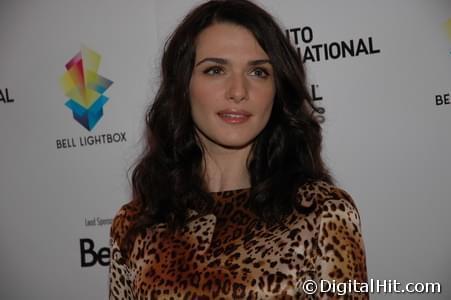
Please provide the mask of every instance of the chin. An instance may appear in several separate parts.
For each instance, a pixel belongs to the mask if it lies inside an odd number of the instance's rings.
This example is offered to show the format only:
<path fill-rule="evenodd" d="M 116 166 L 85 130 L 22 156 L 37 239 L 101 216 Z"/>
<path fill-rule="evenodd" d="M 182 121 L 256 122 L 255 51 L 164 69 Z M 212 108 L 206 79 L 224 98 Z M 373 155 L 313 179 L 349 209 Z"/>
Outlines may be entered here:
<path fill-rule="evenodd" d="M 233 149 L 241 149 L 246 147 L 253 143 L 256 137 L 257 136 L 247 130 L 241 129 L 240 132 L 235 129 L 233 131 L 227 130 L 210 130 L 203 131 L 197 128 L 197 133 L 201 140 L 208 147 L 208 143 L 212 146 L 216 145 L 224 148 Z"/>
<path fill-rule="evenodd" d="M 218 139 L 216 140 L 218 144 L 226 148 L 235 148 L 237 149 L 244 148 L 248 146 L 253 143 L 254 139 L 255 138 L 245 138 L 239 137 L 241 138 L 236 137 L 238 138 L 226 138 Z"/>

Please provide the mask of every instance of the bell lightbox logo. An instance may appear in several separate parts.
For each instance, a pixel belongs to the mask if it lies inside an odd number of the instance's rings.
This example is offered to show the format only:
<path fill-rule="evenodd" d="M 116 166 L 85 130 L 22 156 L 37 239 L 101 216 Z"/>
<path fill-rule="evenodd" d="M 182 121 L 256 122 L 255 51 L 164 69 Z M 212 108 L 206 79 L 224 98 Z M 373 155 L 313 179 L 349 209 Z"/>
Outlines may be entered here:
<path fill-rule="evenodd" d="M 446 107 L 444 106 L 450 107 L 451 103 L 451 91 L 450 93 L 448 89 L 448 92 L 443 92 L 443 91 L 440 93 L 435 95 L 435 102 L 436 106 Z M 447 33 L 449 42 L 451 43 L 451 18 L 450 18 L 444 23 L 444 27 Z M 451 47 L 448 51 L 448 53 L 451 57 Z"/>
<path fill-rule="evenodd" d="M 65 66 L 67 71 L 61 76 L 60 81 L 61 86 L 65 94 L 69 99 L 65 104 L 68 108 L 72 110 L 73 118 L 85 128 L 90 131 L 94 128 L 103 115 L 103 107 L 109 98 L 104 95 L 104 92 L 110 87 L 113 82 L 97 73 L 101 60 L 101 56 L 96 52 L 86 47 L 82 47 L 81 51 L 77 53 L 74 57 L 70 59 Z"/>
<path fill-rule="evenodd" d="M 74 119 L 85 128 L 91 132 L 103 115 L 103 107 L 109 98 L 103 94 L 111 85 L 113 82 L 97 73 L 101 60 L 101 56 L 96 52 L 86 47 L 82 47 L 80 51 L 66 63 L 66 72 L 61 76 L 60 81 L 61 86 L 65 94 L 69 99 L 65 104 L 72 112 Z M 125 131 L 109 132 L 94 135 L 62 137 L 56 138 L 56 143 L 57 149 L 71 149 L 109 144 L 122 143 L 127 141 Z"/>

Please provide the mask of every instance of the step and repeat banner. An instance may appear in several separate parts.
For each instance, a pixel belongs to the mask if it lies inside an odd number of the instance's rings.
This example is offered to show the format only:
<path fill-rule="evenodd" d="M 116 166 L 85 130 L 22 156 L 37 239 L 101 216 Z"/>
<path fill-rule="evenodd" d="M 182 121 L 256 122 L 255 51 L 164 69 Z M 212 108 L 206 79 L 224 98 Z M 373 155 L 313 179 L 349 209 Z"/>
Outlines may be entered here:
<path fill-rule="evenodd" d="M 158 85 L 160 56 L 164 42 L 179 20 L 200 1 L 118 0 L 19 0 L 0 3 L 0 226 L 1 242 L 0 299 L 107 299 L 107 275 L 109 259 L 108 237 L 111 221 L 118 208 L 130 199 L 129 169 L 141 151 L 145 109 L 151 101 Z M 440 282 L 441 294 L 408 294 L 409 299 L 449 299 L 451 295 L 451 234 L 451 133 L 451 0 L 358 1 L 262 0 L 257 1 L 275 16 L 306 64 L 309 83 L 324 130 L 324 156 L 339 185 L 353 196 L 360 211 L 366 248 L 369 277 L 373 280 L 422 283 Z M 403 297 L 394 293 L 372 294 L 373 299 Z M 80 92 L 76 85 L 85 86 Z"/>

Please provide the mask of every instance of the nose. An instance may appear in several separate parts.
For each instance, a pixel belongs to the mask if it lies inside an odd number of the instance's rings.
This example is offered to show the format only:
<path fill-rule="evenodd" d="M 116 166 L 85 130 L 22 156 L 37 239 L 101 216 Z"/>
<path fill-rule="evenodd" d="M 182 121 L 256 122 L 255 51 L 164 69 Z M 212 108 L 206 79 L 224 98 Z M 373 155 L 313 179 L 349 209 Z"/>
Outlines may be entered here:
<path fill-rule="evenodd" d="M 236 102 L 234 103 L 238 103 L 248 98 L 248 91 L 247 84 L 245 76 L 244 76 L 240 74 L 232 74 L 229 79 L 229 82 L 227 92 L 227 99 Z"/>

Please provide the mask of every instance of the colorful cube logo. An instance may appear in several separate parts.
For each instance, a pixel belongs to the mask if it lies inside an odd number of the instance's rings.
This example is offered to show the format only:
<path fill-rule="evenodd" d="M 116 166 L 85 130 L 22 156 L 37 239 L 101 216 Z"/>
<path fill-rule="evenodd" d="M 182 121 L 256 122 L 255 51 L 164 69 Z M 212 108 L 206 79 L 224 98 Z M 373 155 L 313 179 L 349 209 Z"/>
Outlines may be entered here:
<path fill-rule="evenodd" d="M 82 47 L 81 51 L 76 54 L 66 65 L 66 71 L 60 79 L 61 86 L 69 100 L 64 104 L 72 110 L 74 119 L 89 131 L 93 129 L 103 115 L 103 107 L 109 98 L 102 94 L 112 85 L 113 81 L 101 76 L 97 73 L 100 63 L 101 57 L 98 53 L 86 47 Z"/>

